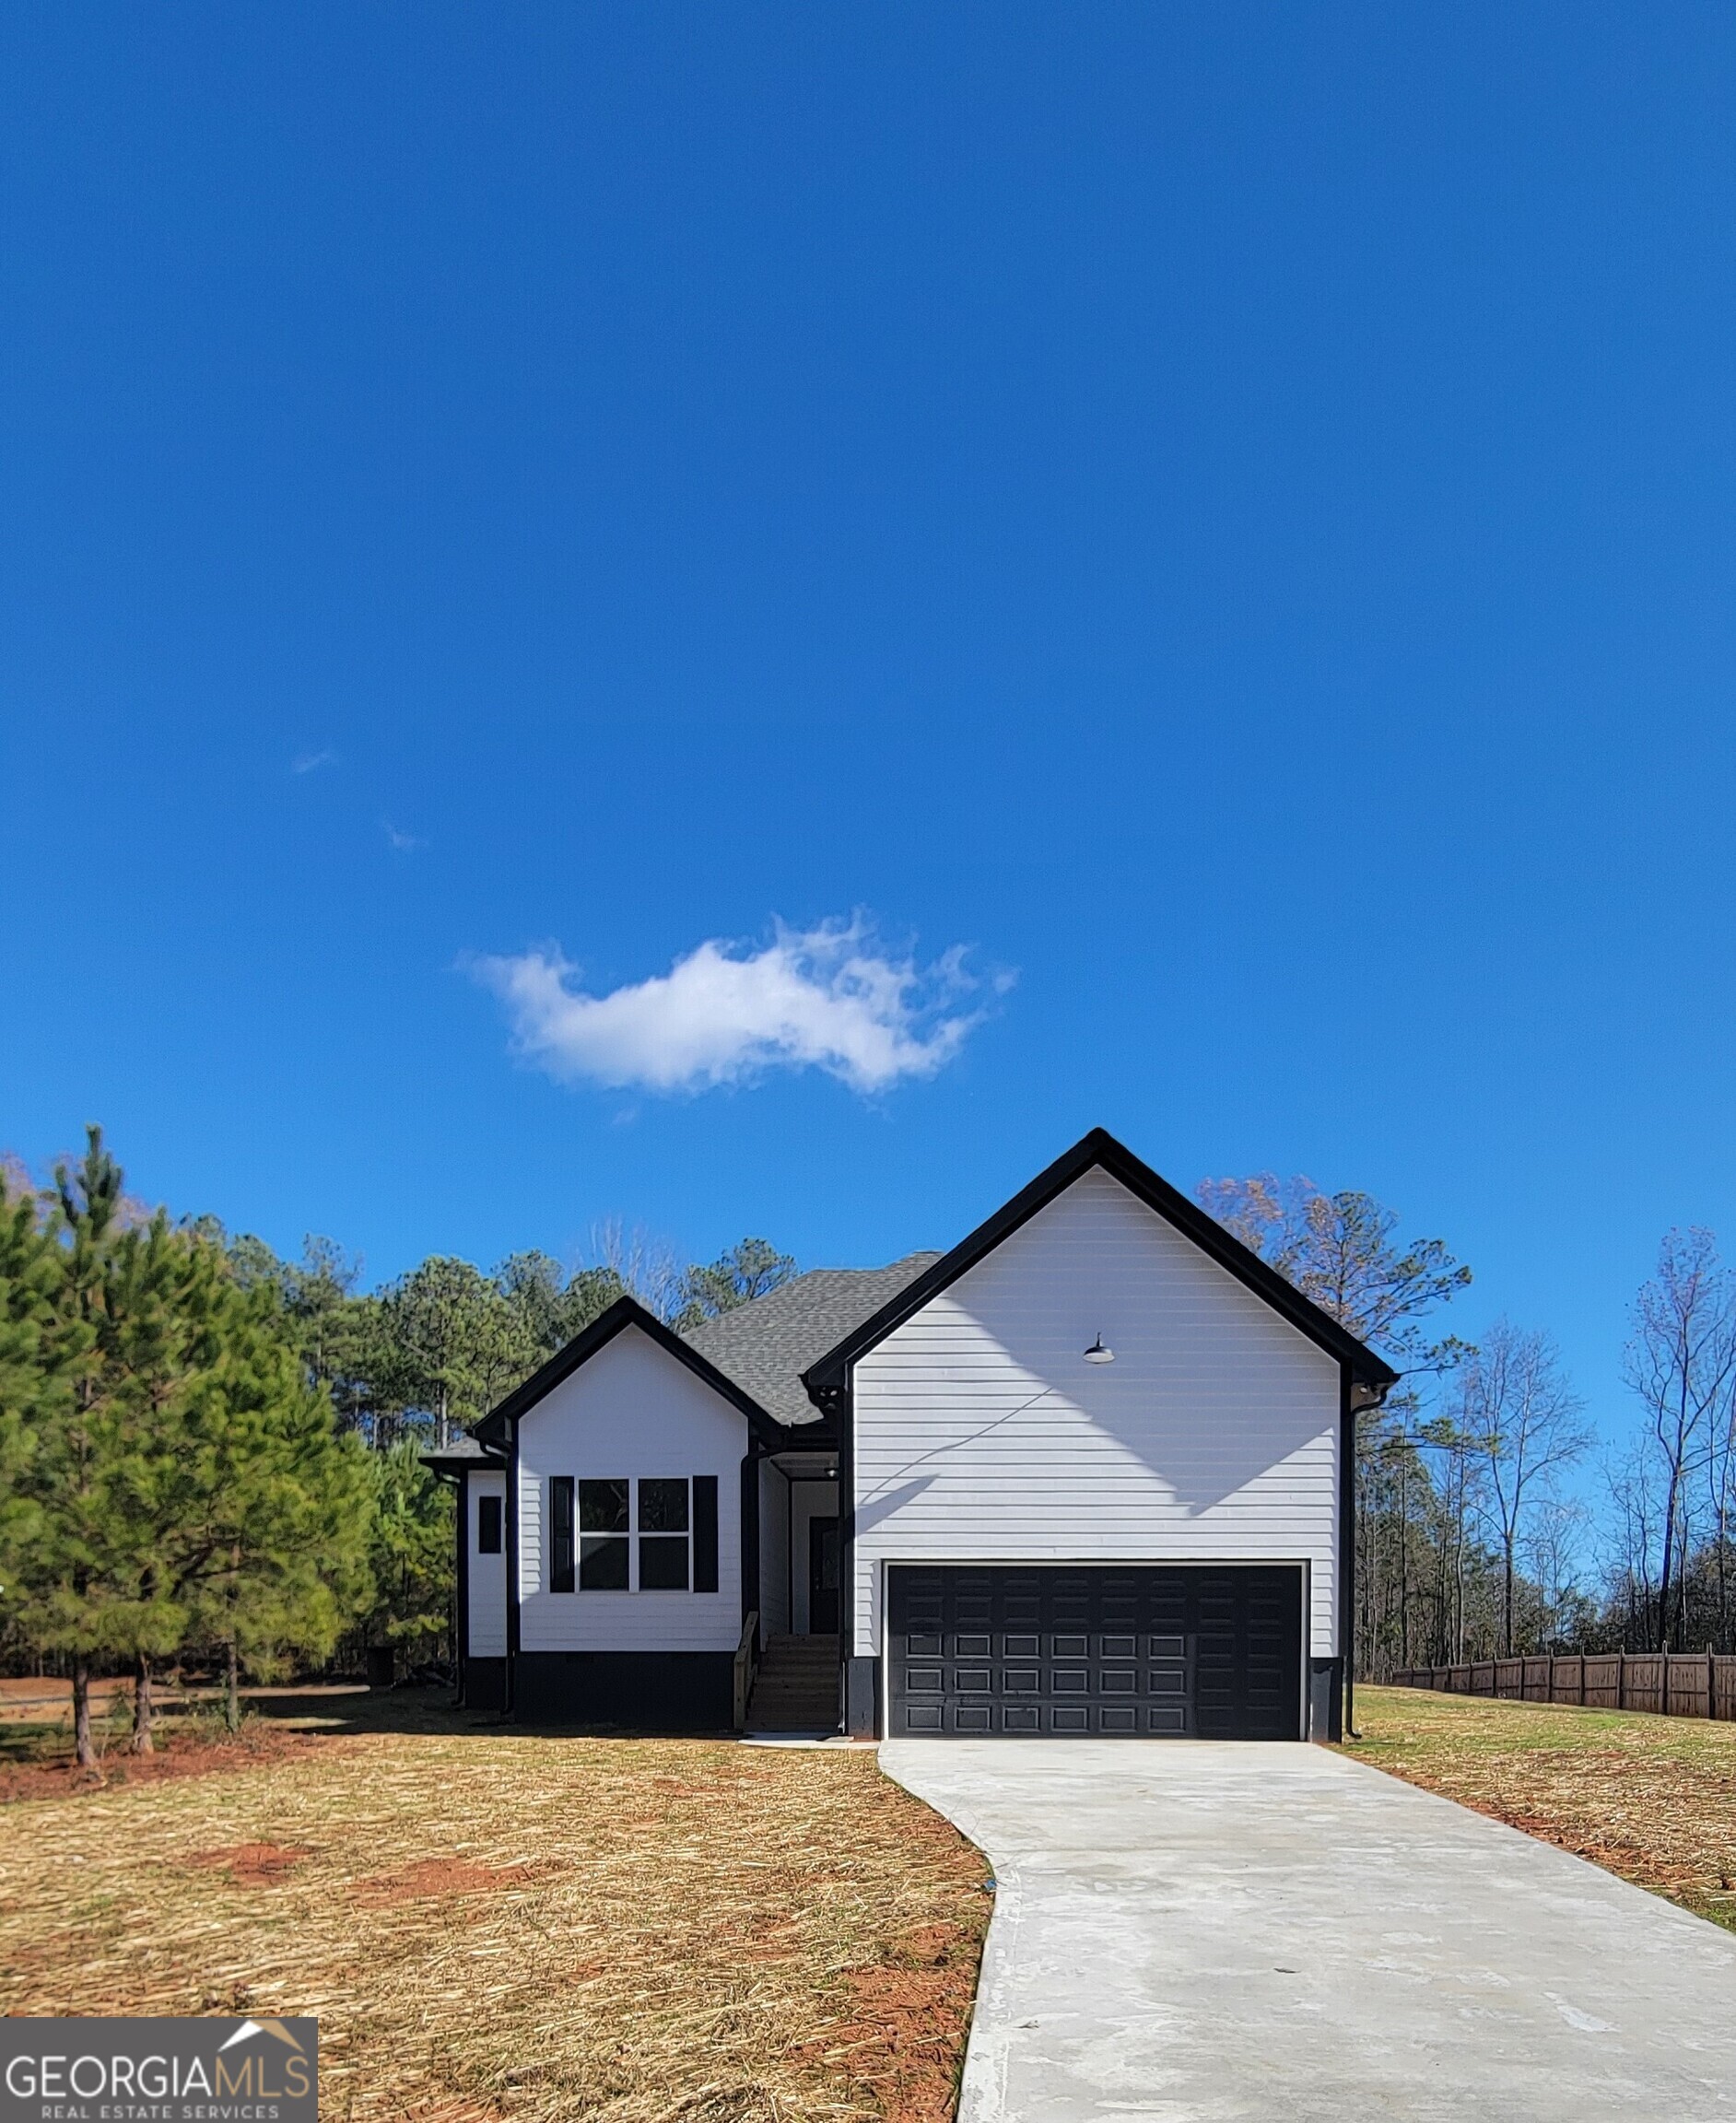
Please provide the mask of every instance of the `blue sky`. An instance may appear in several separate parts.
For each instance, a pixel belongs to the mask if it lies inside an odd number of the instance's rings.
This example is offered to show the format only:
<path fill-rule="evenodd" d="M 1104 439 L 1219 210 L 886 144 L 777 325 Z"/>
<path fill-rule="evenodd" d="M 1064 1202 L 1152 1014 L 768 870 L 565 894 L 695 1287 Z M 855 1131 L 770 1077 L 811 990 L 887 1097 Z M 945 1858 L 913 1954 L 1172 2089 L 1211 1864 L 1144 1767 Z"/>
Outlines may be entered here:
<path fill-rule="evenodd" d="M 702 1257 L 751 1230 L 815 1263 L 872 1261 L 956 1237 L 1091 1124 L 1107 1124 L 1176 1181 L 1269 1167 L 1373 1191 L 1473 1264 L 1462 1331 L 1501 1311 L 1554 1331 L 1601 1418 L 1618 1421 L 1624 1309 L 1669 1224 L 1736 1227 L 1730 1127 L 1732 515 L 1736 18 L 1726 6 L 452 7 L 13 8 L 0 26 L 0 778 L 6 843 L 0 1139 L 35 1162 L 102 1120 L 140 1191 L 296 1247 L 309 1229 L 337 1235 L 384 1277 L 428 1251 L 576 1250 L 612 1214 Z"/>

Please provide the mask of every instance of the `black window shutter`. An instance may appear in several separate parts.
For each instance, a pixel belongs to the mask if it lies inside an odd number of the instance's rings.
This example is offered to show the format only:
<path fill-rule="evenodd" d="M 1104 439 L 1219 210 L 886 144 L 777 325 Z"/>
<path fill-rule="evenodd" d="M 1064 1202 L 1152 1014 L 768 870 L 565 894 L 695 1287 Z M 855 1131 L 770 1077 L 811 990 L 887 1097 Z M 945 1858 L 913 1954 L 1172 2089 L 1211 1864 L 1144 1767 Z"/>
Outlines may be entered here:
<path fill-rule="evenodd" d="M 574 1590 L 574 1479 L 568 1477 L 551 1477 L 549 1484 L 550 1525 L 550 1591 L 569 1593 Z"/>
<path fill-rule="evenodd" d="M 719 1588 L 719 1481 L 715 1475 L 702 1475 L 693 1479 L 693 1589 L 695 1592 L 716 1592 Z"/>

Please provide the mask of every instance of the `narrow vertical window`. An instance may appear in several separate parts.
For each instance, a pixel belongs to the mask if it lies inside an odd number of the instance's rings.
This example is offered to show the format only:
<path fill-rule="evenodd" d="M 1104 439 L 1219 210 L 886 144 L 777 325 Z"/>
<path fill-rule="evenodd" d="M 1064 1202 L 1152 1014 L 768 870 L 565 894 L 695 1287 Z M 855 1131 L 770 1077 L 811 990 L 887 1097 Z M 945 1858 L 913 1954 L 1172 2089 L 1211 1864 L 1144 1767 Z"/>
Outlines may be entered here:
<path fill-rule="evenodd" d="M 697 1592 L 716 1592 L 719 1588 L 719 1481 L 714 1474 L 693 1479 L 693 1589 Z"/>
<path fill-rule="evenodd" d="M 502 1550 L 502 1519 L 503 1500 L 499 1496 L 484 1495 L 477 1498 L 476 1549 L 479 1554 L 499 1554 Z"/>
<path fill-rule="evenodd" d="M 549 1520 L 550 1592 L 571 1593 L 575 1589 L 574 1554 L 574 1480 L 571 1476 L 549 1478 Z"/>

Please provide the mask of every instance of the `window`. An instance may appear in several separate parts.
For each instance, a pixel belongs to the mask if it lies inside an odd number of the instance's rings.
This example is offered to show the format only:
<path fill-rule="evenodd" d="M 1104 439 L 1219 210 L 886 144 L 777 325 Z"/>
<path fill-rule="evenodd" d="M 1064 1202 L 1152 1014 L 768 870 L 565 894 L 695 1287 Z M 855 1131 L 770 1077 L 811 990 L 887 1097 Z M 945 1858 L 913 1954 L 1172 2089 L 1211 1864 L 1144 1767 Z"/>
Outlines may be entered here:
<path fill-rule="evenodd" d="M 686 1479 L 649 1478 L 638 1482 L 639 1585 L 641 1590 L 686 1590 L 689 1583 L 689 1487 Z"/>
<path fill-rule="evenodd" d="M 628 1586 L 628 1483 L 626 1479 L 583 1480 L 578 1484 L 580 1536 L 579 1588 L 582 1590 L 627 1589 Z"/>
<path fill-rule="evenodd" d="M 573 1477 L 551 1477 L 549 1484 L 550 1570 L 549 1588 L 552 1593 L 571 1593 L 574 1589 L 574 1485 Z"/>
<path fill-rule="evenodd" d="M 502 1521 L 503 1501 L 499 1496 L 483 1495 L 477 1498 L 476 1549 L 479 1554 L 499 1554 L 502 1550 Z"/>
<path fill-rule="evenodd" d="M 560 1476 L 549 1479 L 549 1589 L 556 1592 L 617 1590 L 715 1592 L 719 1589 L 718 1476 L 586 1479 Z M 500 1545 L 501 1499 L 478 1498 L 478 1548 L 494 1553 Z"/>

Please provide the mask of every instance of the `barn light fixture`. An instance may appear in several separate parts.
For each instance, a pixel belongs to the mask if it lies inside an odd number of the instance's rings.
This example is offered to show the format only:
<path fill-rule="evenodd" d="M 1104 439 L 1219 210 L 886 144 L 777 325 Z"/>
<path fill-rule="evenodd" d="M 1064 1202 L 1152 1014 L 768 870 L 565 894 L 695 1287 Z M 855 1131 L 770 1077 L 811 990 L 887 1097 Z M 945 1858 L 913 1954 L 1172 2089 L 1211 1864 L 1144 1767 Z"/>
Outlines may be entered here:
<path fill-rule="evenodd" d="M 1084 1352 L 1085 1361 L 1096 1365 L 1106 1365 L 1114 1362 L 1114 1351 L 1104 1344 L 1099 1331 L 1093 1343 Z"/>

